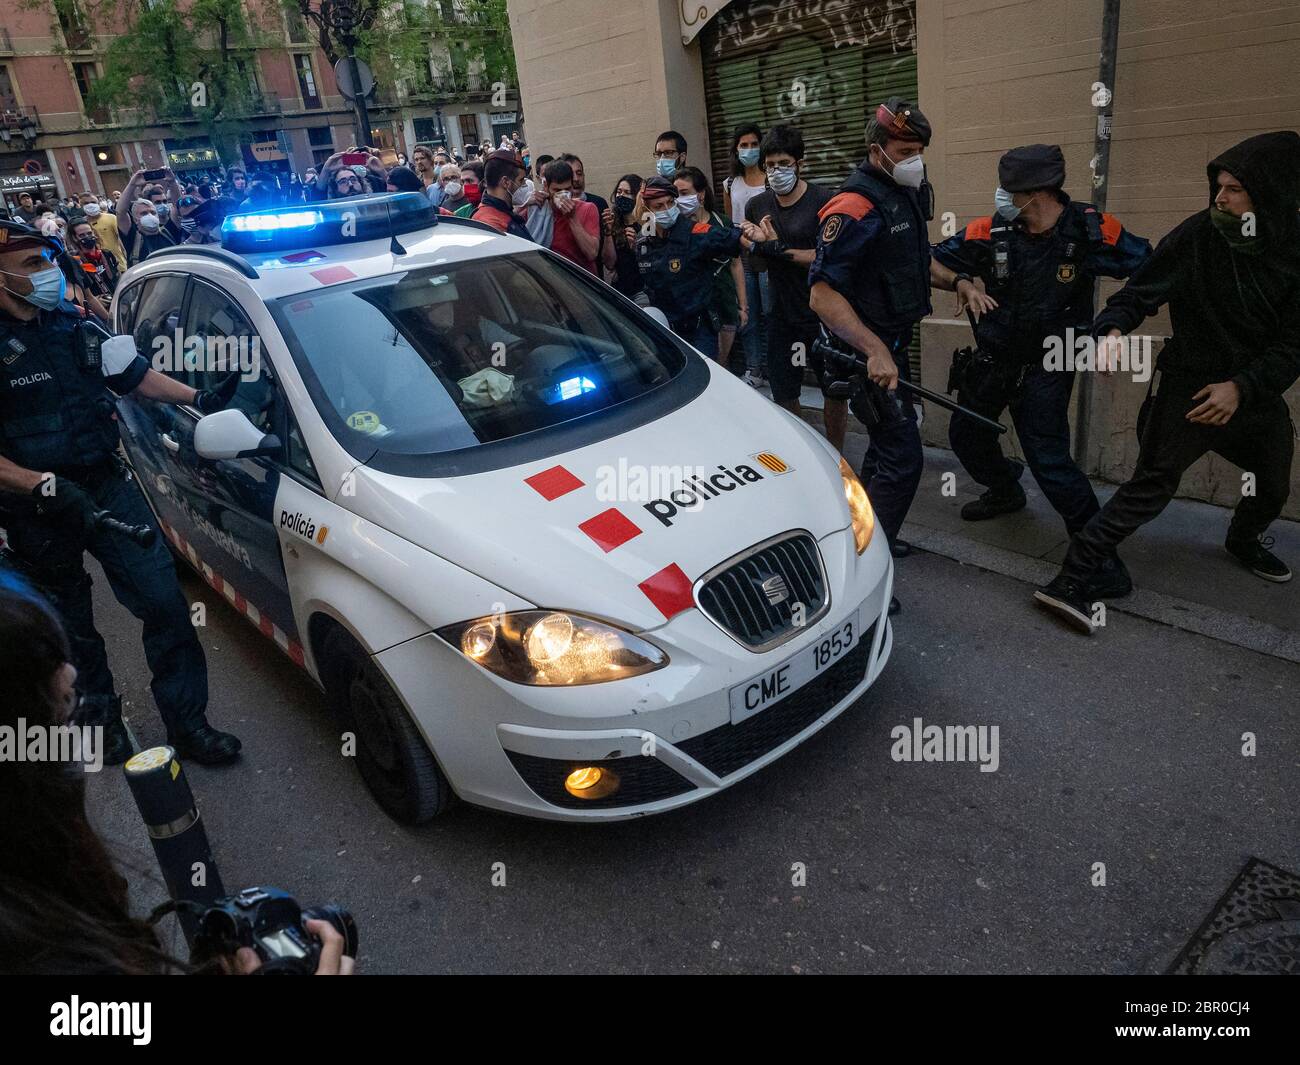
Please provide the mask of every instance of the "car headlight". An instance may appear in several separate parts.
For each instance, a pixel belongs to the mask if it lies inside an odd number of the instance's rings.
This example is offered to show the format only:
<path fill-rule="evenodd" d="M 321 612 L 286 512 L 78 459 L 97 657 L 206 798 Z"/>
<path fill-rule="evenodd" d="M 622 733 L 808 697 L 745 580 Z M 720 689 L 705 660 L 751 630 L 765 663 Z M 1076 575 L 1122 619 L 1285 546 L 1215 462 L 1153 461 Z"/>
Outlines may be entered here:
<path fill-rule="evenodd" d="M 436 633 L 475 663 L 511 681 L 532 685 L 555 686 L 590 684 L 625 679 L 667 666 L 668 657 L 661 649 L 625 631 L 579 615 L 558 611 L 526 610 L 475 619 L 438 629 Z"/>
<path fill-rule="evenodd" d="M 841 457 L 839 463 L 840 470 L 852 523 L 857 553 L 861 554 L 871 541 L 875 525 L 874 513 L 863 485 L 848 463 Z"/>

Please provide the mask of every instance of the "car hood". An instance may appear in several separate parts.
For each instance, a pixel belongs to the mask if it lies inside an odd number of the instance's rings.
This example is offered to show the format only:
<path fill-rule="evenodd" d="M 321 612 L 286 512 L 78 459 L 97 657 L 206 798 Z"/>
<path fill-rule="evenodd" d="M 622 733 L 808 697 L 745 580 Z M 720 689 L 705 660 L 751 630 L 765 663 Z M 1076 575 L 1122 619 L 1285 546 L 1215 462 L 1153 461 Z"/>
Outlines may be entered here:
<path fill-rule="evenodd" d="M 638 631 L 656 628 L 689 603 L 690 585 L 709 569 L 753 544 L 791 529 L 806 529 L 818 539 L 851 523 L 834 452 L 813 430 L 713 364 L 710 383 L 696 399 L 664 417 L 595 444 L 535 462 L 459 477 L 415 478 L 358 468 L 352 496 L 340 495 L 337 502 L 366 519 L 539 606 L 570 610 L 608 619 Z"/>

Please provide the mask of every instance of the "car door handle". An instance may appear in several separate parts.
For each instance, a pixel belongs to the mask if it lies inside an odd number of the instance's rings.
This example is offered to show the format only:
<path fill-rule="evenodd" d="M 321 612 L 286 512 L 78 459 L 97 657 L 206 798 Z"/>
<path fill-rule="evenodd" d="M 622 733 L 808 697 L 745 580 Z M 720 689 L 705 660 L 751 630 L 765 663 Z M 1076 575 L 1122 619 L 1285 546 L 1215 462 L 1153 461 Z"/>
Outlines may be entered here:
<path fill-rule="evenodd" d="M 160 433 L 159 438 L 165 448 L 174 453 L 178 453 L 180 449 L 180 444 L 168 433 Z"/>

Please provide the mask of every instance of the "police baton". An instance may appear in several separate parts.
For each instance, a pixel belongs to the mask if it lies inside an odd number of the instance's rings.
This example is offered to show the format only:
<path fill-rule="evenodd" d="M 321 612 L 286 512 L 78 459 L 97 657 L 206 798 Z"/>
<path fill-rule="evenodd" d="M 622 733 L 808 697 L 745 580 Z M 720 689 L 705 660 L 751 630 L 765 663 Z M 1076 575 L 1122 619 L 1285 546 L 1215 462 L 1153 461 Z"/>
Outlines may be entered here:
<path fill-rule="evenodd" d="M 97 530 L 111 531 L 127 538 L 143 548 L 151 547 L 155 540 L 155 530 L 147 524 L 137 525 L 131 525 L 114 518 L 107 510 L 95 510 L 90 517 L 93 527 Z"/>
<path fill-rule="evenodd" d="M 900 377 L 897 382 L 897 386 L 915 396 L 928 401 L 953 413 L 959 413 L 1000 434 L 1007 434 L 1007 428 L 1001 424 L 957 403 L 945 395 L 905 380 Z M 834 360 L 865 374 L 868 370 L 867 362 L 836 337 L 832 338 L 824 334 L 814 343 L 813 350 L 825 358 Z"/>
<path fill-rule="evenodd" d="M 144 822 L 169 894 L 176 904 L 176 914 L 187 943 L 192 945 L 200 913 L 226 894 L 192 793 L 174 748 L 164 745 L 138 752 L 124 764 L 126 779 Z"/>

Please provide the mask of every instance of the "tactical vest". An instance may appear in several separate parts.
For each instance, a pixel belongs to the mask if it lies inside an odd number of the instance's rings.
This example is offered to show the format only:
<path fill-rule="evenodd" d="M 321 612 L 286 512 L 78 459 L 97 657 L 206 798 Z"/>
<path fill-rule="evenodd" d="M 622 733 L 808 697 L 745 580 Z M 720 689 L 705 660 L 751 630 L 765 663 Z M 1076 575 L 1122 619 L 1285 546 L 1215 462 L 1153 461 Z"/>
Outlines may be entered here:
<path fill-rule="evenodd" d="M 713 261 L 692 252 L 693 218 L 682 215 L 663 238 L 642 238 L 636 242 L 637 261 L 643 282 L 654 303 L 673 324 L 688 322 L 706 309 L 712 294 Z"/>
<path fill-rule="evenodd" d="M 870 255 L 863 260 L 856 271 L 850 300 L 858 314 L 868 326 L 888 332 L 898 332 L 909 328 L 930 313 L 930 250 L 925 216 L 917 190 L 900 186 L 864 164 L 848 178 L 839 191 L 860 194 L 869 200 L 884 222 L 881 238 L 873 244 Z"/>
<path fill-rule="evenodd" d="M 1100 213 L 1093 206 L 1066 200 L 1056 226 L 1047 234 L 1031 237 L 1021 228 L 995 214 L 990 232 L 992 264 L 985 280 L 987 292 L 999 305 L 981 317 L 978 330 L 980 345 L 990 352 L 1002 352 L 1030 362 L 1042 357 L 1045 338 L 1062 335 L 1070 327 L 1080 334 L 1089 328 L 1094 315 L 1093 296 L 1095 277 L 1082 269 L 1089 254 L 1103 243 Z"/>
<path fill-rule="evenodd" d="M 119 437 L 113 415 L 114 408 L 100 368 L 84 369 L 79 365 L 74 331 L 79 318 L 71 313 L 57 311 L 41 313 L 28 324 L 0 316 L 0 455 L 27 469 L 64 471 L 93 466 L 109 459 L 117 449 Z"/>

